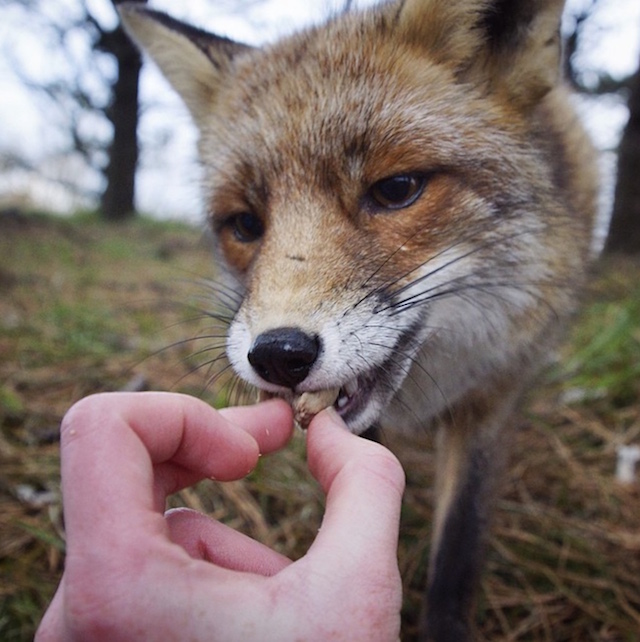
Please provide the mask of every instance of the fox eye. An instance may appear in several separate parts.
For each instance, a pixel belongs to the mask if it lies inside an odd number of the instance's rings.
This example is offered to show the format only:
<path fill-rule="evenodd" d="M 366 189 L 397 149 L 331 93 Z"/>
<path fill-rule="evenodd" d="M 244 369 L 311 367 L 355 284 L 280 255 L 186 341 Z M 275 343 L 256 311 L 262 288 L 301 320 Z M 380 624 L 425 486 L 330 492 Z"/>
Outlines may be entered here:
<path fill-rule="evenodd" d="M 261 238 L 264 232 L 264 226 L 262 220 L 256 215 L 250 212 L 242 212 L 231 216 L 227 219 L 226 223 L 231 229 L 236 239 L 243 243 L 251 243 Z"/>
<path fill-rule="evenodd" d="M 426 178 L 424 175 L 412 173 L 413 174 L 400 174 L 383 179 L 373 184 L 369 191 L 369 195 L 376 205 L 380 206 L 386 209 L 401 209 L 407 207 L 415 202 L 419 198 L 423 191 L 426 183 Z"/>

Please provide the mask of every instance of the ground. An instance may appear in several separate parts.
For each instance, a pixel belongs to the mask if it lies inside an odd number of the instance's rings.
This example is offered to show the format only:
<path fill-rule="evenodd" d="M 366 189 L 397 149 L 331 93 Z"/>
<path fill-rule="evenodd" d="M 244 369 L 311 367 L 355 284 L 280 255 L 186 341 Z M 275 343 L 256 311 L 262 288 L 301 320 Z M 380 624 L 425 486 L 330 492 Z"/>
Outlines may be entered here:
<path fill-rule="evenodd" d="M 95 391 L 131 389 L 181 390 L 218 404 L 241 393 L 230 383 L 221 390 L 213 384 L 223 338 L 218 321 L 209 314 L 216 287 L 208 279 L 213 273 L 207 234 L 185 226 L 140 220 L 111 227 L 88 215 L 64 219 L 5 210 L 0 216 L 0 640 L 30 640 L 63 570 L 64 533 L 59 492 L 58 427 L 65 410 L 78 398 Z M 614 479 L 618 446 L 640 443 L 640 260 L 598 261 L 582 312 L 552 366 L 532 391 L 520 417 L 512 461 L 497 512 L 477 612 L 480 641 L 631 641 L 640 640 L 640 483 L 623 484 Z M 303 439 L 298 435 L 285 451 L 264 459 L 248 480 L 221 485 L 208 482 L 178 494 L 171 502 L 200 509 L 296 558 L 305 552 L 321 519 L 323 498 L 306 470 Z M 405 583 L 404 641 L 413 639 L 426 566 L 431 516 L 433 455 L 430 434 L 410 440 L 384 435 L 405 466 L 409 483 L 404 502 L 399 560 Z"/>

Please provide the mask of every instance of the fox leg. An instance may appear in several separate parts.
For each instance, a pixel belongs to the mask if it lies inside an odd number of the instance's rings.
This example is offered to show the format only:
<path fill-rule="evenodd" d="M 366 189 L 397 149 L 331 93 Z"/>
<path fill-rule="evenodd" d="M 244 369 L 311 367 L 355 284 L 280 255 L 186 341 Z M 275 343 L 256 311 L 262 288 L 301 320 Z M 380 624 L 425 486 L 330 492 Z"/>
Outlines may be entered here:
<path fill-rule="evenodd" d="M 510 438 L 507 422 L 513 411 L 518 395 L 512 392 L 497 401 L 477 398 L 452 411 L 451 416 L 439 429 L 438 438 L 435 517 L 425 609 L 421 623 L 422 639 L 434 642 L 468 642 L 473 639 L 471 623 L 476 592 L 479 583 L 488 527 L 496 493 L 508 455 Z"/>

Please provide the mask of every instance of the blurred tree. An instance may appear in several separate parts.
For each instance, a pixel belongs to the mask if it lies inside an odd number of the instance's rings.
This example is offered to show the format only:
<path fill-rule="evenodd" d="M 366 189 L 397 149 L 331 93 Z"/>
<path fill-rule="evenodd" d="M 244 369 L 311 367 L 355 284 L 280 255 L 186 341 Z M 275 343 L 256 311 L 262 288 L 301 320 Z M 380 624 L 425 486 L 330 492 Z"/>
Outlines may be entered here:
<path fill-rule="evenodd" d="M 99 29 L 100 36 L 94 47 L 113 55 L 117 65 L 117 77 L 112 87 L 112 99 L 105 113 L 113 128 L 113 133 L 108 154 L 109 159 L 105 170 L 106 186 L 100 198 L 100 209 L 103 216 L 110 221 L 122 220 L 132 217 L 135 211 L 135 178 L 139 152 L 137 133 L 138 124 L 139 80 L 142 62 L 140 54 L 119 24 L 116 28 L 109 30 Z"/>
<path fill-rule="evenodd" d="M 604 252 L 612 253 L 640 254 L 640 62 L 639 67 L 631 83 L 628 103 L 629 113 L 629 118 L 622 137 L 618 152 L 618 170 L 613 209 L 609 231 L 605 245 Z"/>
<path fill-rule="evenodd" d="M 11 167 L 54 182 L 90 203 L 98 203 L 102 215 L 109 220 L 118 221 L 134 216 L 135 179 L 139 153 L 137 133 L 140 112 L 139 93 L 141 57 L 120 26 L 115 8 L 118 0 L 0 0 L 4 23 L 12 26 L 3 32 L 0 52 L 10 63 L 11 72 L 30 93 L 33 105 L 46 125 L 46 139 L 40 147 L 48 152 L 30 156 L 22 150 L 2 149 L 4 161 L 11 161 Z M 212 15 L 242 11 L 264 0 L 219 0 L 211 10 Z M 167 141 L 157 138 L 153 144 L 160 145 Z"/>
<path fill-rule="evenodd" d="M 120 27 L 111 0 L 92 2 L 64 2 L 60 0 L 2 0 L 3 11 L 13 10 L 13 23 L 22 27 L 6 39 L 3 54 L 10 60 L 13 73 L 30 92 L 33 106 L 46 119 L 47 133 L 54 141 L 47 140 L 48 155 L 22 159 L 23 170 L 30 166 L 32 172 L 63 183 L 67 189 L 94 202 L 98 199 L 104 217 L 115 220 L 133 215 L 133 185 L 137 156 L 136 132 L 138 113 L 137 90 L 141 58 Z"/>
<path fill-rule="evenodd" d="M 584 69 L 577 60 L 581 49 L 589 46 L 588 38 L 583 34 L 590 22 L 597 20 L 597 12 L 606 9 L 606 4 L 600 0 L 590 0 L 578 6 L 575 12 L 569 15 L 571 27 L 565 35 L 565 75 L 576 92 L 594 97 L 615 94 L 623 97 L 627 105 L 629 117 L 617 150 L 617 171 L 613 209 L 603 251 L 607 253 L 640 253 L 640 183 L 638 179 L 638 168 L 640 168 L 640 62 L 635 74 L 626 77 L 618 78 L 600 70 Z"/>

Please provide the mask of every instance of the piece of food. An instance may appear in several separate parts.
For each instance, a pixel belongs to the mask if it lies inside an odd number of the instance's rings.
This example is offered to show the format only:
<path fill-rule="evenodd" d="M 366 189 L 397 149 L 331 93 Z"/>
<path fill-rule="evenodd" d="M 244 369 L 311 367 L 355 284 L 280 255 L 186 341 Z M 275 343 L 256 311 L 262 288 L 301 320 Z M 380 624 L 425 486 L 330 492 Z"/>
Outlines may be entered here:
<path fill-rule="evenodd" d="M 338 397 L 340 388 L 333 388 L 312 392 L 306 392 L 294 398 L 292 405 L 295 420 L 302 429 L 307 429 L 314 416 L 324 409 L 334 404 Z"/>
<path fill-rule="evenodd" d="M 295 396 L 292 392 L 282 393 L 272 393 L 260 390 L 258 394 L 258 400 L 262 401 L 276 397 L 281 397 L 290 404 L 294 412 L 294 421 L 304 430 L 306 430 L 314 417 L 324 409 L 334 404 L 339 396 L 340 387 L 335 388 L 303 393 Z"/>

